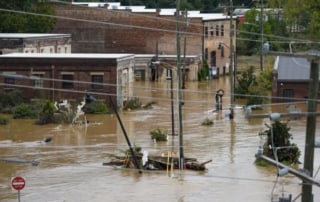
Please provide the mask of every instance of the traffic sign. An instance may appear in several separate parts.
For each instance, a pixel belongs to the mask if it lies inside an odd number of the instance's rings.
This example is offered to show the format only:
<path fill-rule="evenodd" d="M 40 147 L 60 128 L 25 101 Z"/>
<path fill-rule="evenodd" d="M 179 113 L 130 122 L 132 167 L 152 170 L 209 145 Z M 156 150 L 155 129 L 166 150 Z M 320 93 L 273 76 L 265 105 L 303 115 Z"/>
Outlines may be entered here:
<path fill-rule="evenodd" d="M 12 178 L 11 183 L 12 188 L 19 191 L 23 189 L 25 187 L 25 183 L 26 183 L 24 178 L 19 176 Z"/>

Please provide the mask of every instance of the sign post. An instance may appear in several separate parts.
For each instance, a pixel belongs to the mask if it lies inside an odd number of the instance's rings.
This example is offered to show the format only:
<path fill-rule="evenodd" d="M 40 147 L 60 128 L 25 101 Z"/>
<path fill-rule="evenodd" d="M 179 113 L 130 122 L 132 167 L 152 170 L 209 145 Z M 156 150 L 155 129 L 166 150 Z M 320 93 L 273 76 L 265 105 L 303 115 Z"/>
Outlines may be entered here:
<path fill-rule="evenodd" d="M 19 176 L 12 178 L 11 183 L 12 188 L 18 191 L 18 201 L 20 202 L 20 190 L 22 190 L 25 186 L 26 183 L 24 178 Z"/>

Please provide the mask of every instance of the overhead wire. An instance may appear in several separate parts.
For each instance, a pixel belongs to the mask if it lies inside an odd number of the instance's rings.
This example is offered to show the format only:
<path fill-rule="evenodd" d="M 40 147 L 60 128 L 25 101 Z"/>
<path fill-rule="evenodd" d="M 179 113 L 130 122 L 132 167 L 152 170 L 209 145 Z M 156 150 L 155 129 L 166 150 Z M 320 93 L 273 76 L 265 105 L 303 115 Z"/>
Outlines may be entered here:
<path fill-rule="evenodd" d="M 227 177 L 224 178 L 230 179 L 238 179 L 238 180 L 242 178 Z M 96 22 L 92 21 L 88 20 L 90 21 L 83 21 L 86 22 L 90 23 L 94 22 L 94 23 Z M 216 178 L 214 177 L 220 178 L 220 176 L 210 176 L 212 177 Z M 46 88 L 48 89 L 44 89 L 47 90 L 53 90 L 49 88 Z M 133 28 L 139 28 L 141 27 L 137 27 L 133 26 Z M 77 92 L 81 93 L 81 91 L 75 91 L 75 92 L 79 93 Z M 19 87 L 23 87 L 23 85 L 19 85 L 21 86 L 16 86 Z M 109 94 L 102 94 L 105 95 L 111 95 Z M 64 91 L 63 90 L 63 89 L 58 89 L 60 90 Z M 154 28 L 150 28 L 153 30 L 154 30 Z M 25 14 L 27 13 L 23 13 L 21 14 Z M 71 19 L 65 18 L 69 20 Z M 114 24 L 110 24 L 108 25 L 112 25 Z M 59 165 L 59 163 L 57 164 L 55 165 Z M 113 96 L 115 96 L 114 93 Z M 53 89 L 56 90 L 57 90 L 57 89 Z M 63 164 L 60 164 L 60 166 L 61 165 Z M 121 26 L 120 24 L 119 26 Z M 90 81 L 89 83 L 91 83 Z M 2 83 L 1 85 L 3 85 Z M 149 98 L 151 98 L 150 96 Z M 186 147 L 185 145 L 184 147 Z M 221 177 L 223 178 L 225 177 Z M 244 180 L 246 180 L 245 178 Z"/>
<path fill-rule="evenodd" d="M 66 89 L 60 88 L 40 87 L 36 87 L 31 84 L 29 86 L 25 84 L 23 85 L 16 84 L 0 83 L 0 85 L 5 86 L 25 88 L 29 88 L 36 89 L 65 92 L 70 92 L 82 94 L 86 94 L 87 93 L 95 95 L 116 96 L 116 93 L 100 92 L 82 90 Z M 116 86 L 122 86 L 117 84 L 103 83 L 99 83 L 82 81 L 72 80 L 55 79 L 43 77 L 39 78 L 34 76 L 28 76 L 9 74 L 5 74 L 1 73 L 0 76 L 7 77 L 11 77 L 21 79 L 28 79 L 33 80 L 40 79 L 48 81 L 65 82 L 71 82 L 79 84 L 85 84 L 92 85 L 92 84 L 115 87 Z M 282 99 L 291 100 L 291 102 L 300 102 L 302 103 L 312 100 L 307 98 L 290 98 L 279 96 L 270 96 L 256 95 L 238 94 L 234 94 L 235 96 L 240 97 L 254 97 L 266 99 Z M 134 89 L 142 89 L 150 91 L 155 90 L 164 91 L 171 91 L 171 90 L 175 91 L 177 89 L 159 88 L 154 88 L 138 86 L 135 86 Z M 211 91 L 189 90 L 184 89 L 183 92 L 186 93 L 193 93 L 208 94 L 211 98 L 212 93 L 212 99 L 215 94 Z M 171 98 L 162 98 L 164 97 L 159 98 L 137 95 L 132 96 L 143 99 L 152 99 L 161 101 L 171 101 Z M 193 100 L 187 99 L 189 100 L 183 100 L 187 103 L 202 103 L 206 104 L 208 100 L 204 100 L 192 99 Z M 261 106 L 274 105 L 287 105 L 288 103 L 274 103 L 270 104 L 261 104 Z M 228 97 L 227 95 L 224 97 Z"/>
<path fill-rule="evenodd" d="M 65 20 L 71 20 L 90 23 L 103 24 L 108 25 L 121 26 L 130 28 L 147 29 L 145 30 L 161 31 L 175 33 L 177 32 L 177 30 L 173 30 L 163 29 L 153 27 L 141 26 L 136 26 L 128 24 L 118 23 L 107 22 L 103 21 L 91 20 L 81 19 L 62 16 L 53 15 L 36 13 L 32 12 L 7 9 L 0 8 L 0 11 L 16 13 L 19 14 L 32 15 L 44 17 L 55 18 Z M 297 41 L 309 43 L 320 43 L 315 41 L 288 37 L 279 36 L 275 35 L 265 35 L 264 33 L 264 36 L 268 36 L 270 37 L 282 39 L 284 40 Z M 201 34 L 188 31 L 189 32 L 179 31 L 180 34 L 204 36 L 204 34 Z M 149 17 L 154 18 L 153 16 L 147 15 L 137 14 L 130 12 L 125 13 L 127 14 L 141 16 L 148 18 Z M 259 33 L 255 32 L 248 32 L 241 30 L 237 30 L 237 31 L 255 35 L 259 35 Z M 121 12 L 110 9 L 109 8 L 108 12 Z M 66 3 L 66 2 L 57 1 L 53 1 L 53 2 Z M 195 25 L 199 26 L 203 26 L 203 25 L 199 23 Z M 162 18 L 157 19 L 159 18 L 156 17 L 157 20 L 162 20 Z M 171 20 L 169 21 L 176 22 L 176 20 Z M 166 22 L 168 19 L 163 18 Z M 228 16 L 226 16 L 226 19 L 228 19 Z M 225 29 L 226 32 L 229 29 Z M 79 5 L 74 5 L 77 6 L 81 6 Z"/>

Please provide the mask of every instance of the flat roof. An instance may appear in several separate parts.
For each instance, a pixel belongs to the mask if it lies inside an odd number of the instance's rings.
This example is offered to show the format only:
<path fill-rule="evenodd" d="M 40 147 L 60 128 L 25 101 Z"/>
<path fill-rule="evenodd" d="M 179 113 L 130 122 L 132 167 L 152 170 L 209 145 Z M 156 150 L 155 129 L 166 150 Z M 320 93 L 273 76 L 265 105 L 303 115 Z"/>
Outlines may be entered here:
<path fill-rule="evenodd" d="M 69 58 L 88 59 L 119 59 L 129 57 L 134 57 L 134 54 L 122 54 L 124 53 L 119 54 L 115 53 L 111 54 L 98 53 L 8 53 L 10 54 L 6 54 L 0 55 L 0 58 Z"/>
<path fill-rule="evenodd" d="M 41 38 L 56 37 L 60 37 L 64 36 L 69 37 L 72 35 L 70 34 L 64 34 L 48 33 L 43 33 L 45 34 L 39 33 L 0 33 L 0 38 Z"/>

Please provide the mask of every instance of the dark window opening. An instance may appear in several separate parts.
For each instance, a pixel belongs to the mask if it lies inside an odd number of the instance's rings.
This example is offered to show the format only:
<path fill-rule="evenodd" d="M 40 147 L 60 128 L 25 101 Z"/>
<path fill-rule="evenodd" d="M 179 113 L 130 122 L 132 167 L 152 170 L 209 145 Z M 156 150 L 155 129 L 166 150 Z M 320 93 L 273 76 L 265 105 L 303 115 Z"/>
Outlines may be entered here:
<path fill-rule="evenodd" d="M 208 37 L 208 27 L 205 27 L 205 32 L 204 35 L 205 33 L 205 37 Z"/>
<path fill-rule="evenodd" d="M 4 79 L 4 83 L 7 84 L 15 84 L 15 78 L 11 77 L 5 77 Z"/>
<path fill-rule="evenodd" d="M 219 25 L 216 25 L 216 36 L 219 36 Z"/>
<path fill-rule="evenodd" d="M 221 36 L 224 36 L 224 25 L 221 25 Z"/>
<path fill-rule="evenodd" d="M 283 92 L 283 97 L 288 98 L 294 98 L 294 90 L 292 89 L 284 89 Z M 293 101 L 293 99 L 287 99 L 287 102 Z"/>
<path fill-rule="evenodd" d="M 62 75 L 62 80 L 63 80 L 62 84 L 62 88 L 67 89 L 72 89 L 73 87 L 73 75 Z"/>
<path fill-rule="evenodd" d="M 103 75 L 92 75 L 91 79 L 92 83 L 91 87 L 93 88 L 91 89 L 102 89 L 103 87 Z"/>
<path fill-rule="evenodd" d="M 215 67 L 216 65 L 216 51 L 212 51 L 210 54 L 210 63 L 211 67 Z"/>
<path fill-rule="evenodd" d="M 205 48 L 205 53 L 204 54 L 205 56 L 205 60 L 208 60 L 208 48 Z"/>

